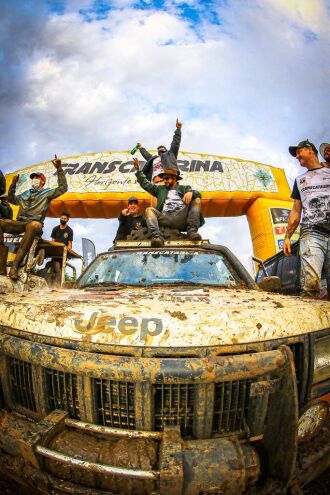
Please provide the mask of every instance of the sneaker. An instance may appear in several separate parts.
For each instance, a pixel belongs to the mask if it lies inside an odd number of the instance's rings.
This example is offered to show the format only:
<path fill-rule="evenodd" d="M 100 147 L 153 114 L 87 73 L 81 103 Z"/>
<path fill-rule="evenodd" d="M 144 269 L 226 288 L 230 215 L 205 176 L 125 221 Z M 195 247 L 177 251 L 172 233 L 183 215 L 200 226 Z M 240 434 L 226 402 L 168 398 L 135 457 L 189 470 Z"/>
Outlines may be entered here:
<path fill-rule="evenodd" d="M 192 241 L 198 241 L 202 240 L 202 238 L 200 234 L 197 231 L 191 230 L 187 232 L 187 238 Z"/>
<path fill-rule="evenodd" d="M 151 240 L 151 247 L 163 247 L 164 245 L 164 239 L 160 236 L 153 236 Z"/>

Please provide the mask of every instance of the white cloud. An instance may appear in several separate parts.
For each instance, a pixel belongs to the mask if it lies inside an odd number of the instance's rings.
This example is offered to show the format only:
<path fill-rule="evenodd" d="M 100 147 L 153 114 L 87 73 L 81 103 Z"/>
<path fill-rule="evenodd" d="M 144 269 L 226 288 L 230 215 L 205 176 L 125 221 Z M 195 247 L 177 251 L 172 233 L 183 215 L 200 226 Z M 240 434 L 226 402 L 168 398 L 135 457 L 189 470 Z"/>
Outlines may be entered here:
<path fill-rule="evenodd" d="M 131 9 L 132 2 L 120 0 L 111 3 L 120 10 L 111 10 L 106 18 L 99 20 L 94 15 L 87 23 L 78 10 L 93 7 L 92 0 L 70 0 L 63 15 L 39 13 L 30 16 L 23 10 L 4 10 L 6 34 L 2 39 L 9 66 L 7 71 L 2 71 L 4 95 L 0 109 L 3 129 L 1 147 L 3 169 L 10 170 L 49 159 L 56 152 L 60 157 L 97 151 L 130 149 L 138 140 L 151 149 L 162 143 L 169 145 L 177 116 L 184 121 L 182 149 L 245 158 L 275 165 L 285 169 L 291 184 L 300 169 L 287 151 L 288 146 L 308 137 L 317 144 L 329 140 L 328 128 L 329 70 L 326 63 L 329 38 L 329 13 L 326 0 L 318 2 L 273 0 L 242 2 L 216 3 L 221 25 L 211 24 L 207 17 L 197 26 L 179 15 L 180 1 L 168 1 L 168 11 Z M 215 241 L 230 242 L 230 236 L 234 235 L 240 256 L 246 257 L 251 249 L 249 232 L 241 227 L 247 221 L 240 219 L 234 230 L 229 229 L 219 220 L 208 220 L 204 232 Z M 108 247 L 116 229 L 116 221 L 104 222 L 110 236 L 99 234 L 105 230 L 97 220 L 79 221 L 76 228 L 77 236 L 85 235 L 88 222 L 93 224 L 93 232 L 100 250 Z M 202 8 L 201 3 L 191 0 L 188 5 Z"/>

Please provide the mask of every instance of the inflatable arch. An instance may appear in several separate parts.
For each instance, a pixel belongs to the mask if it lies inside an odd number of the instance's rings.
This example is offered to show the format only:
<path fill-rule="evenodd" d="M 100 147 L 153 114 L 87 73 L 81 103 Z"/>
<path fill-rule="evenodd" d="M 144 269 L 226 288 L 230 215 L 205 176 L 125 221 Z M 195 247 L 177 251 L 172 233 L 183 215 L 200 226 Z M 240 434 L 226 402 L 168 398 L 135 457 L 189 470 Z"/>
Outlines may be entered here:
<path fill-rule="evenodd" d="M 179 152 L 178 165 L 183 179 L 181 184 L 188 184 L 202 193 L 202 208 L 205 217 L 217 217 L 246 215 L 249 223 L 254 253 L 258 258 L 265 259 L 282 249 L 286 225 L 291 207 L 290 190 L 284 171 L 275 167 L 243 159 L 186 152 Z M 126 205 L 129 197 L 133 194 L 139 198 L 142 211 L 150 204 L 150 195 L 142 190 L 136 180 L 132 163 L 132 155 L 128 152 L 101 152 L 65 158 L 61 159 L 69 185 L 68 192 L 52 202 L 47 215 L 51 217 L 58 216 L 66 209 L 72 217 L 83 218 L 115 218 Z M 11 183 L 12 177 L 17 173 L 21 174 L 17 189 L 18 195 L 30 186 L 29 174 L 33 171 L 43 172 L 47 179 L 46 187 L 56 187 L 56 172 L 50 161 L 36 165 L 27 167 L 7 176 L 7 184 Z"/>

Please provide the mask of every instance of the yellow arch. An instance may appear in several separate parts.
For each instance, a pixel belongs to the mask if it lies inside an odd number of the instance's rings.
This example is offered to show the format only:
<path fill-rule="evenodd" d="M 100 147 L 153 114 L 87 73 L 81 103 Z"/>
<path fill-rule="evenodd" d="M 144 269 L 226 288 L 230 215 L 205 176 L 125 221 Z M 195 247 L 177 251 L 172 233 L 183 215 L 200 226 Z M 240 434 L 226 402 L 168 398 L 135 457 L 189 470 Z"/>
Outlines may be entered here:
<path fill-rule="evenodd" d="M 290 188 L 283 169 L 244 159 L 215 155 L 185 152 L 179 152 L 178 165 L 183 177 L 182 184 L 188 184 L 202 193 L 202 208 L 205 217 L 214 217 L 247 215 L 252 239 L 254 254 L 263 259 L 280 250 L 280 241 L 284 238 L 283 229 L 293 202 L 290 198 Z M 101 152 L 64 158 L 62 162 L 69 185 L 69 192 L 52 201 L 47 217 L 58 216 L 64 210 L 69 211 L 72 217 L 85 218 L 116 218 L 128 199 L 133 193 L 140 201 L 142 212 L 150 203 L 150 196 L 140 188 L 136 181 L 131 153 L 126 152 Z M 54 168 L 50 161 L 24 168 L 7 176 L 7 185 L 11 182 L 13 176 L 20 173 L 20 180 L 17 187 L 18 195 L 30 186 L 29 174 L 33 171 L 43 172 L 47 179 L 46 187 L 56 187 L 56 176 Z M 279 223 L 280 211 L 274 212 L 274 208 L 282 210 L 284 221 Z"/>

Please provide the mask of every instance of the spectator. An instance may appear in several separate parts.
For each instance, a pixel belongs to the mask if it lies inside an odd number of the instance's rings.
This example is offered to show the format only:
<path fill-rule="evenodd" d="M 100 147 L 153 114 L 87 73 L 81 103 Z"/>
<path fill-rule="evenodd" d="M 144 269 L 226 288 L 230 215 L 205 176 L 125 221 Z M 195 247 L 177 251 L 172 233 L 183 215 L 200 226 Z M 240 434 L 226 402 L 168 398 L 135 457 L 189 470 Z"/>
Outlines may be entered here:
<path fill-rule="evenodd" d="M 152 180 L 154 184 L 160 183 L 163 181 L 158 177 L 164 172 L 164 168 L 169 166 L 173 166 L 177 167 L 177 159 L 180 145 L 181 141 L 181 129 L 182 125 L 177 118 L 176 123 L 176 129 L 174 133 L 173 139 L 169 150 L 163 145 L 158 146 L 157 150 L 159 155 L 151 155 L 139 142 L 137 145 L 142 155 L 147 162 L 143 168 L 142 171 L 148 180 L 151 181 Z"/>
<path fill-rule="evenodd" d="M 330 167 L 330 144 L 328 143 L 322 143 L 319 148 L 320 153 L 323 158 L 324 158 L 325 162 L 321 162 L 322 165 L 328 167 Z"/>
<path fill-rule="evenodd" d="M 8 197 L 9 196 L 5 195 L 1 197 L 0 198 L 0 219 L 12 219 L 13 217 L 13 210 L 10 205 L 8 201 Z"/>
<path fill-rule="evenodd" d="M 15 176 L 9 189 L 8 196 L 10 203 L 15 205 L 19 205 L 17 220 L 0 220 L 0 274 L 6 274 L 6 265 L 8 249 L 4 244 L 4 233 L 20 234 L 24 232 L 23 238 L 20 244 L 8 276 L 14 280 L 18 280 L 18 268 L 20 263 L 32 245 L 35 236 L 41 235 L 45 216 L 51 200 L 60 196 L 66 192 L 68 188 L 64 172 L 61 165 L 61 160 L 55 156 L 55 158 L 52 162 L 57 171 L 58 187 L 51 189 L 45 189 L 46 177 L 41 173 L 33 173 L 29 176 L 32 181 L 32 187 L 19 195 L 16 195 L 16 186 L 19 180 L 19 175 Z"/>
<path fill-rule="evenodd" d="M 60 225 L 53 228 L 51 235 L 52 241 L 53 241 L 65 244 L 69 249 L 72 249 L 73 235 L 73 231 L 68 225 L 68 223 L 70 216 L 68 212 L 62 212 L 60 218 Z"/>
<path fill-rule="evenodd" d="M 300 238 L 301 276 L 302 295 L 309 297 L 319 297 L 321 274 L 323 267 L 326 275 L 328 294 L 330 300 L 330 169 L 320 164 L 316 147 L 307 140 L 301 142 L 296 146 L 291 146 L 289 150 L 290 154 L 296 157 L 302 167 L 307 167 L 307 171 L 296 178 L 291 196 L 294 200 L 294 204 L 290 214 L 283 249 L 285 256 L 291 255 L 291 247 L 290 238 L 298 226 L 302 215 Z"/>
<path fill-rule="evenodd" d="M 165 184 L 157 186 L 148 181 L 143 172 L 139 170 L 139 162 L 135 157 L 133 161 L 135 169 L 137 170 L 136 175 L 138 182 L 142 188 L 157 198 L 157 208 L 149 207 L 146 211 L 146 220 L 148 228 L 152 236 L 151 245 L 154 247 L 160 247 L 164 245 L 164 240 L 160 231 L 159 226 L 169 227 L 183 231 L 187 231 L 188 240 L 197 241 L 201 239 L 198 229 L 204 222 L 201 212 L 201 194 L 197 191 L 193 191 L 190 186 L 182 186 L 177 183 L 182 179 L 176 166 L 167 165 L 162 176 Z"/>
<path fill-rule="evenodd" d="M 114 242 L 122 240 L 126 240 L 128 235 L 130 235 L 133 230 L 139 230 L 143 228 L 147 227 L 146 221 L 144 217 L 139 213 L 139 203 L 138 199 L 134 195 L 128 199 L 128 208 L 123 209 L 119 217 L 118 216 L 119 225 Z"/>
<path fill-rule="evenodd" d="M 72 249 L 73 235 L 73 231 L 68 225 L 68 223 L 70 216 L 68 212 L 62 212 L 60 218 L 60 225 L 53 228 L 51 235 L 52 241 L 64 244 L 69 248 L 67 249 Z M 62 277 L 62 273 L 63 257 L 55 257 L 47 264 L 49 269 L 54 276 L 52 278 L 52 286 L 57 287 L 61 286 Z"/>

